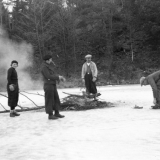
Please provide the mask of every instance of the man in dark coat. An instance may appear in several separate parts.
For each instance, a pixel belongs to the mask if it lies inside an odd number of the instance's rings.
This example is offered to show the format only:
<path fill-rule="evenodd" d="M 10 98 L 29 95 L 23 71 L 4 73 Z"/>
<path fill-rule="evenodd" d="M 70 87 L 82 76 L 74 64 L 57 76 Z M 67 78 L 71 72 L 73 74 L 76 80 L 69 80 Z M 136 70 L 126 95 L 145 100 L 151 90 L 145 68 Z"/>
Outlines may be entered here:
<path fill-rule="evenodd" d="M 8 69 L 7 76 L 8 83 L 7 84 L 8 101 L 8 106 L 10 106 L 10 117 L 13 117 L 21 115 L 19 114 L 15 111 L 15 108 L 17 105 L 19 97 L 19 91 L 18 80 L 18 76 L 16 70 L 16 69 L 18 66 L 18 62 L 15 60 L 14 59 L 11 63 L 11 67 Z"/>
<path fill-rule="evenodd" d="M 150 85 L 152 89 L 153 93 L 153 102 L 155 106 L 153 106 L 153 109 L 160 108 L 160 71 L 156 71 L 158 72 L 155 72 L 151 74 L 146 77 L 141 77 L 140 82 L 141 86 L 146 85 Z"/>
<path fill-rule="evenodd" d="M 62 76 L 57 75 L 54 70 L 54 69 L 51 64 L 53 63 L 51 55 L 45 55 L 43 58 L 44 61 L 41 68 L 41 72 L 43 77 L 44 84 L 45 100 L 45 110 L 48 115 L 49 115 L 48 118 L 49 119 L 53 120 L 59 118 L 63 118 L 64 116 L 59 113 L 60 101 L 56 86 L 56 82 L 59 81 L 65 81 L 65 78 Z M 53 109 L 55 112 L 54 116 L 53 114 Z"/>

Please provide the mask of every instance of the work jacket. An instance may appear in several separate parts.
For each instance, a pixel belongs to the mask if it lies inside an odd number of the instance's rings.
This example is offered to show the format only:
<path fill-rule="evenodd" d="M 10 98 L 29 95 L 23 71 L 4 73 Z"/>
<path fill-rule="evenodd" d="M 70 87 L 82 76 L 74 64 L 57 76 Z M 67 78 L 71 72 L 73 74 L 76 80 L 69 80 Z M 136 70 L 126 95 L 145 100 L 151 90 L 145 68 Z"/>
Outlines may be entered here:
<path fill-rule="evenodd" d="M 158 97 L 158 87 L 157 89 L 158 82 L 160 79 L 160 71 L 156 71 L 158 72 L 155 72 L 147 76 L 146 79 L 148 83 L 151 87 L 153 91 L 153 97 L 157 99 Z"/>
<path fill-rule="evenodd" d="M 91 61 L 90 63 L 90 67 L 92 74 L 93 77 L 97 78 L 97 76 L 98 72 L 97 67 L 95 63 Z M 81 76 L 83 80 L 84 78 L 84 77 L 87 71 L 87 62 L 85 62 L 82 67 L 82 71 Z"/>
<path fill-rule="evenodd" d="M 44 61 L 41 67 L 41 71 L 44 83 L 45 84 L 56 84 L 56 81 L 59 81 L 59 75 L 56 74 L 54 70 L 54 69 L 51 64 L 48 64 L 45 62 Z"/>
<path fill-rule="evenodd" d="M 15 84 L 15 86 L 18 82 L 18 76 L 16 71 L 15 68 L 11 67 L 8 69 L 7 75 L 8 85 Z"/>

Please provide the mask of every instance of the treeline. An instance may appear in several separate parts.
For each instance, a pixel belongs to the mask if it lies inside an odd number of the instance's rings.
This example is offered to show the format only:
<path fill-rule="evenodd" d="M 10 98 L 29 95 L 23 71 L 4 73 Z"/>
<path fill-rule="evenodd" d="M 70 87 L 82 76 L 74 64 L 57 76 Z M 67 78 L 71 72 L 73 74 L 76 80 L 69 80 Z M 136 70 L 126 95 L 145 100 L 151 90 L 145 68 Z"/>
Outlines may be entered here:
<path fill-rule="evenodd" d="M 81 66 L 84 61 L 84 56 L 87 54 L 92 54 L 94 60 L 98 66 L 100 79 L 106 81 L 111 81 L 117 83 L 123 83 L 123 81 L 129 81 L 136 80 L 141 76 L 143 71 L 151 72 L 159 69 L 160 59 L 160 11 L 160 0 L 65 0 L 10 0 L 10 4 L 4 2 L 1 8 L 1 22 L 7 31 L 10 38 L 16 41 L 25 41 L 32 44 L 34 48 L 34 74 L 39 73 L 39 67 L 42 61 L 42 56 L 48 53 L 52 54 L 54 60 L 57 66 L 57 69 L 68 77 L 77 75 L 80 77 Z M 14 6 L 13 11 L 9 13 L 6 7 L 12 4 Z"/>

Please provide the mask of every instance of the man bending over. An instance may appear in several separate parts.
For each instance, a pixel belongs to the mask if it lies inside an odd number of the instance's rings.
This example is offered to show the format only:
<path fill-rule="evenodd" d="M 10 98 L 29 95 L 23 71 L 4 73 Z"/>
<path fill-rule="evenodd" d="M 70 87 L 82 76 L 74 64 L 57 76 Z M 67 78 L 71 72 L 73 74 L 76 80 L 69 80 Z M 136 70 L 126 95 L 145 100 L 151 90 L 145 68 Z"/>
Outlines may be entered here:
<path fill-rule="evenodd" d="M 153 93 L 153 102 L 155 106 L 151 107 L 154 109 L 160 108 L 160 71 L 156 71 L 158 72 L 155 72 L 151 74 L 146 77 L 141 77 L 140 82 L 141 86 L 146 85 L 150 85 L 152 89 Z"/>

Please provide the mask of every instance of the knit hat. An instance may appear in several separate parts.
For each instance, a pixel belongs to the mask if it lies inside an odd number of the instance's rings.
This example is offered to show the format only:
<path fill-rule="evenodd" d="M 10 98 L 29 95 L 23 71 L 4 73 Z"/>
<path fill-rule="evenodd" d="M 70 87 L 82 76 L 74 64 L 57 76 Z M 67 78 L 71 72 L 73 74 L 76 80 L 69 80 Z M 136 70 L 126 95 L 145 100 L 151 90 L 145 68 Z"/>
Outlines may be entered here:
<path fill-rule="evenodd" d="M 89 54 L 84 57 L 86 58 L 92 58 L 92 55 Z"/>
<path fill-rule="evenodd" d="M 141 77 L 140 80 L 140 85 L 142 86 L 144 82 L 144 81 L 146 78 L 145 77 Z"/>
<path fill-rule="evenodd" d="M 11 63 L 11 66 L 14 62 L 15 63 L 18 65 L 18 62 L 15 60 L 14 59 Z"/>
<path fill-rule="evenodd" d="M 51 59 L 53 57 L 50 55 L 46 55 L 43 57 L 43 61 L 44 59 L 45 61 Z"/>

